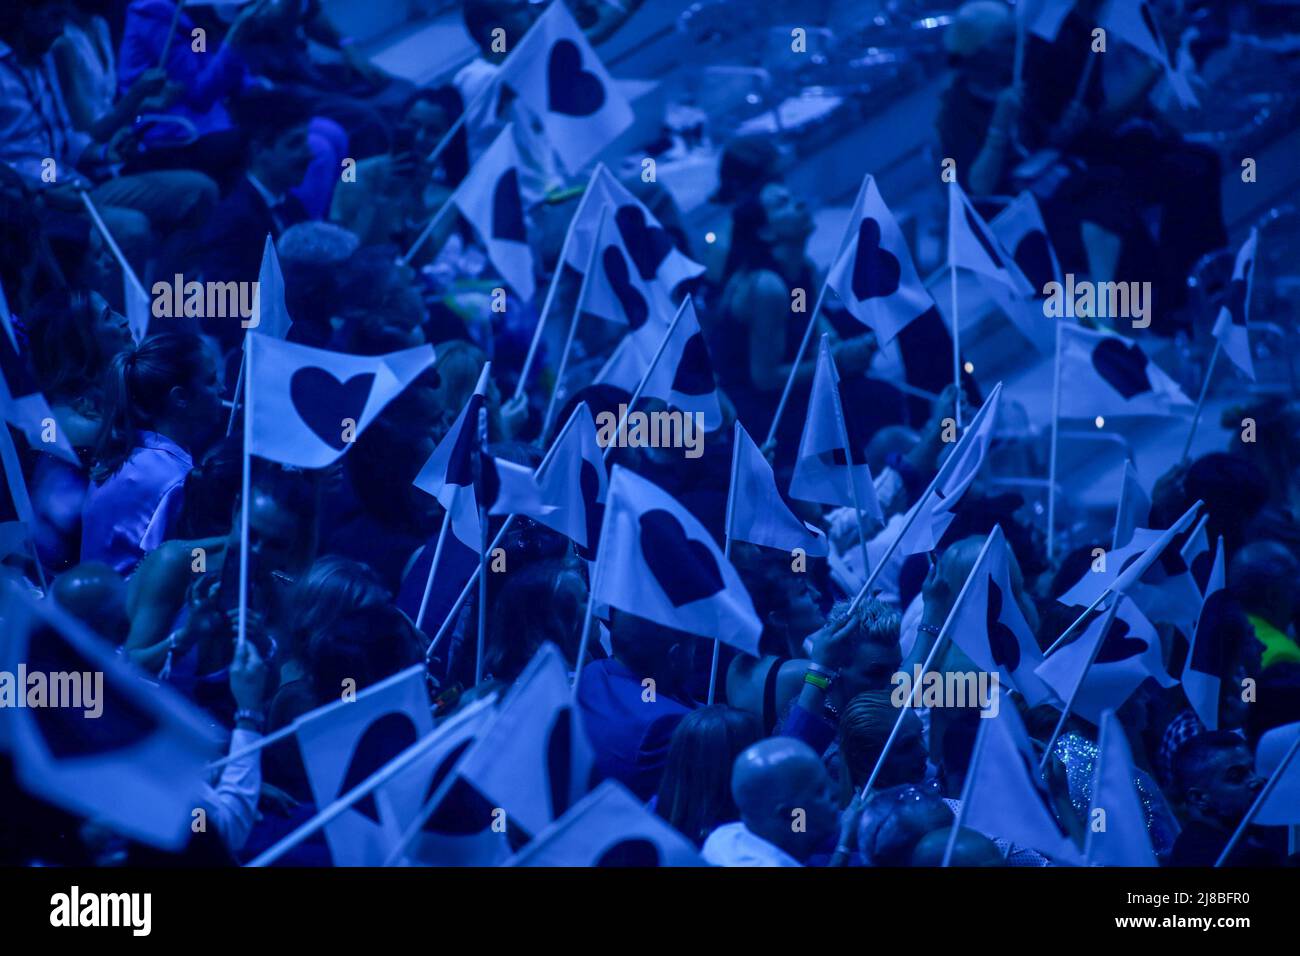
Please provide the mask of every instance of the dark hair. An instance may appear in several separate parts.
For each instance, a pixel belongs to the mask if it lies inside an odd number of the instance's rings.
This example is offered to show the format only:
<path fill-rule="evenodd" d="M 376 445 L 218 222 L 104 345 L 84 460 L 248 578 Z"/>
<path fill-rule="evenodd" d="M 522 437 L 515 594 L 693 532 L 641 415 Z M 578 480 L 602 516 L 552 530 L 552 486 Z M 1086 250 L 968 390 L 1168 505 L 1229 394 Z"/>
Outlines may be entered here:
<path fill-rule="evenodd" d="M 177 519 L 177 537 L 183 539 L 215 536 L 227 533 L 232 528 L 232 510 L 240 492 L 242 457 L 242 436 L 237 435 L 224 438 L 206 453 L 202 460 L 193 467 L 185 480 L 181 509 Z"/>
<path fill-rule="evenodd" d="M 719 186 L 713 198 L 714 202 L 721 204 L 732 203 L 745 196 L 757 193 L 767 183 L 778 180 L 780 176 L 779 169 L 780 151 L 767 137 L 747 136 L 734 140 L 725 147 L 719 162 Z"/>
<path fill-rule="evenodd" d="M 374 571 L 366 564 L 335 555 L 319 558 L 295 585 L 293 596 L 293 617 L 286 657 L 300 660 L 306 656 L 313 635 L 327 630 L 345 614 L 389 604 L 392 596 Z"/>
<path fill-rule="evenodd" d="M 490 604 L 486 668 L 497 680 L 511 681 L 519 675 L 543 643 L 550 642 L 559 647 L 569 661 L 576 659 L 581 620 L 566 620 L 556 601 L 556 588 L 563 576 L 574 571 L 564 561 L 551 559 L 528 565 L 507 575 L 494 576 L 506 579 Z"/>
<path fill-rule="evenodd" d="M 247 152 L 274 143 L 293 129 L 304 126 L 310 121 L 311 113 L 305 101 L 296 94 L 282 90 L 270 90 L 257 88 L 245 92 L 231 104 L 231 115 L 242 135 Z"/>
<path fill-rule="evenodd" d="M 112 356 L 104 353 L 94 330 L 101 312 L 88 290 L 57 291 L 44 296 L 26 318 L 33 364 L 42 389 L 48 398 L 57 401 L 78 397 L 99 388 L 105 371 Z"/>
<path fill-rule="evenodd" d="M 1253 748 L 1264 734 L 1275 728 L 1300 721 L 1300 662 L 1285 661 L 1272 664 L 1261 672 L 1258 678 L 1256 702 L 1249 708 L 1245 728 L 1248 740 Z"/>
<path fill-rule="evenodd" d="M 673 732 L 656 805 L 656 813 L 698 846 L 719 825 L 738 820 L 740 814 L 731 792 L 731 771 L 738 755 L 761 738 L 757 716 L 722 704 L 696 709 L 684 717 Z"/>
<path fill-rule="evenodd" d="M 199 336 L 191 333 L 170 332 L 151 335 L 134 348 L 123 351 L 114 356 L 105 376 L 103 418 L 96 444 L 92 479 L 102 481 L 120 469 L 136 446 L 138 430 L 147 427 L 165 412 L 172 388 L 190 389 L 202 376 L 205 363 L 205 346 Z"/>
<path fill-rule="evenodd" d="M 758 235 L 768 224 L 767 212 L 758 193 L 747 196 L 733 207 L 730 244 L 723 272 L 724 283 L 736 273 L 766 270 L 777 272 L 779 268 L 769 245 Z"/>
<path fill-rule="evenodd" d="M 399 114 L 404 118 L 413 106 L 421 102 L 426 102 L 443 109 L 449 124 L 454 124 L 464 112 L 464 102 L 459 92 L 453 85 L 419 88 L 407 98 Z M 447 184 L 453 187 L 459 185 L 467 174 L 470 167 L 466 127 L 462 125 L 452 136 L 450 141 L 439 157 L 439 161 L 446 175 Z"/>
<path fill-rule="evenodd" d="M 1230 731 L 1220 730 L 1200 734 L 1184 742 L 1173 758 L 1172 772 L 1176 798 L 1184 800 L 1192 787 L 1200 783 L 1209 763 L 1221 753 L 1238 748 L 1248 748 L 1245 739 Z"/>
<path fill-rule="evenodd" d="M 858 693 L 845 707 L 840 716 L 838 731 L 838 738 L 845 767 L 856 789 L 867 778 L 883 751 L 885 743 L 899 715 L 899 708 L 892 703 L 892 689 L 884 689 Z"/>
<path fill-rule="evenodd" d="M 323 630 L 310 638 L 306 664 L 317 705 L 337 698 L 346 680 L 354 681 L 357 690 L 370 686 L 420 661 L 423 656 L 423 645 L 413 626 L 403 614 L 391 605 L 384 604 L 358 608 L 345 612 Z"/>

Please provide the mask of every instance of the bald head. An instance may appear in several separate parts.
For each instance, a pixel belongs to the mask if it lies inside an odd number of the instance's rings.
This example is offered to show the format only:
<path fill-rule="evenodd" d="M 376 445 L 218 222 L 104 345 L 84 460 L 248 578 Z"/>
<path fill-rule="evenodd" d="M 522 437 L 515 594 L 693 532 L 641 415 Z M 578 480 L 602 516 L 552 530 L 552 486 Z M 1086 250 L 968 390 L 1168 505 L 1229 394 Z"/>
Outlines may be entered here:
<path fill-rule="evenodd" d="M 801 860 L 822 848 L 828 836 L 833 839 L 838 823 L 838 810 L 832 798 L 831 782 L 818 754 L 802 741 L 785 737 L 772 737 L 754 744 L 740 754 L 733 765 L 731 790 L 743 821 L 748 829 Z"/>
<path fill-rule="evenodd" d="M 955 867 L 994 867 L 1006 865 L 995 844 L 985 836 L 967 828 L 962 828 L 959 832 L 949 865 Z M 913 852 L 911 866 L 916 867 L 941 867 L 952 831 L 951 826 L 930 832 L 920 840 Z"/>
<path fill-rule="evenodd" d="M 120 575 L 107 565 L 99 562 L 88 562 L 74 567 L 57 578 L 51 589 L 51 595 L 58 605 L 106 639 L 116 644 L 124 641 L 130 625 L 126 610 L 126 585 Z"/>
<path fill-rule="evenodd" d="M 1300 563 L 1289 549 L 1278 541 L 1262 540 L 1244 546 L 1233 557 L 1228 570 L 1228 582 L 1234 595 L 1248 612 L 1262 615 L 1276 626 L 1286 629 L 1300 604 L 1300 589 L 1296 586 L 1300 577 Z"/>

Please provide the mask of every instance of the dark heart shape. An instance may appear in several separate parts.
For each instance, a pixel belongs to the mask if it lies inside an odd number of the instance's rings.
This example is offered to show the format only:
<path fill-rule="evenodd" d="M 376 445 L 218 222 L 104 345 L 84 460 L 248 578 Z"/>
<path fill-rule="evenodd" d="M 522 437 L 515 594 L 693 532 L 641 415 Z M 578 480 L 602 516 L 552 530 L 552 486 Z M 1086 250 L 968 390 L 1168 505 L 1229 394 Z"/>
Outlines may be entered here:
<path fill-rule="evenodd" d="M 685 395 L 701 396 L 713 393 L 716 387 L 712 365 L 703 333 L 697 331 L 686 341 L 672 384 L 672 391 Z"/>
<path fill-rule="evenodd" d="M 881 229 L 878 221 L 870 217 L 865 217 L 859 227 L 858 238 L 851 283 L 854 296 L 859 300 L 890 296 L 898 290 L 901 276 L 901 267 L 898 258 L 881 246 Z"/>
<path fill-rule="evenodd" d="M 358 739 L 336 796 L 340 797 L 370 777 L 418 739 L 418 732 L 409 715 L 403 712 L 392 712 L 383 715 L 372 722 Z M 378 809 L 373 791 L 351 805 L 352 809 L 379 825 Z"/>
<path fill-rule="evenodd" d="M 1001 269 L 1005 268 L 1003 261 L 990 239 L 986 234 L 985 228 L 967 205 L 963 210 L 970 231 L 980 244 L 996 268 Z"/>
<path fill-rule="evenodd" d="M 710 549 L 704 543 L 688 538 L 680 522 L 671 512 L 661 509 L 651 509 L 640 517 L 640 546 L 645 563 L 675 608 L 710 597 L 724 589 L 725 582 Z"/>
<path fill-rule="evenodd" d="M 573 744 L 572 709 L 566 705 L 557 711 L 547 736 L 546 751 L 547 768 L 551 807 L 551 819 L 558 819 L 567 811 L 571 803 L 572 791 L 572 748 Z"/>
<path fill-rule="evenodd" d="M 1232 324 L 1243 327 L 1246 325 L 1246 302 L 1254 265 L 1254 259 L 1247 261 L 1244 265 L 1242 276 L 1231 280 L 1227 292 L 1226 307 L 1228 308 Z"/>
<path fill-rule="evenodd" d="M 673 248 L 672 240 L 666 230 L 659 226 L 647 224 L 645 214 L 639 206 L 630 204 L 619 207 L 614 216 L 616 227 L 642 281 L 651 281 L 657 276 L 659 268 Z"/>
<path fill-rule="evenodd" d="M 553 112 L 576 116 L 588 116 L 599 110 L 605 102 L 604 86 L 596 75 L 582 69 L 582 55 L 576 44 L 566 38 L 556 41 L 551 50 L 548 63 L 548 108 Z"/>
<path fill-rule="evenodd" d="M 1004 597 L 1001 589 L 991 578 L 988 582 L 988 600 L 986 610 L 986 623 L 991 653 L 995 664 L 1013 674 L 1019 667 L 1021 659 L 1021 648 L 1014 632 L 1000 620 L 1004 603 Z"/>
<path fill-rule="evenodd" d="M 290 383 L 290 397 L 296 411 L 306 425 L 324 442 L 337 451 L 343 450 L 346 444 L 342 435 L 344 419 L 359 420 L 373 385 L 374 373 L 369 372 L 357 374 L 343 383 L 329 372 L 319 367 L 309 366 L 294 371 Z"/>
<path fill-rule="evenodd" d="M 1054 281 L 1055 277 L 1047 235 L 1041 230 L 1033 229 L 1021 237 L 1014 250 L 1013 257 L 1020 270 L 1037 290 L 1041 290 L 1047 283 Z"/>
<path fill-rule="evenodd" d="M 423 831 L 450 836 L 467 836 L 484 831 L 491 825 L 493 804 L 463 779 L 456 779 L 422 827 Z M 426 803 L 432 798 L 456 764 L 476 739 L 471 737 L 457 744 L 440 762 L 432 775 L 422 803 Z"/>
<path fill-rule="evenodd" d="M 56 759 L 99 758 L 135 747 L 159 729 L 157 720 L 122 693 L 113 679 L 106 674 L 100 696 L 101 715 L 96 718 L 86 718 L 84 709 L 68 707 L 36 707 L 26 711 L 31 715 L 49 753 Z M 75 674 L 94 673 L 102 670 L 85 657 L 60 634 L 49 626 L 38 626 L 30 635 L 27 657 L 28 675 L 38 672 L 47 674 L 47 703 L 49 694 L 48 675 L 59 672 Z M 16 693 L 26 695 L 26 686 L 16 688 Z"/>
<path fill-rule="evenodd" d="M 1194 670 L 1223 680 L 1230 678 L 1233 659 L 1228 638 L 1234 631 L 1234 616 L 1239 613 L 1226 593 L 1221 590 L 1213 593 L 1206 598 L 1200 614 L 1196 630 L 1191 665 Z"/>
<path fill-rule="evenodd" d="M 520 196 L 517 170 L 512 166 L 497 181 L 493 196 L 492 235 L 494 239 L 527 243 L 527 235 Z"/>
<path fill-rule="evenodd" d="M 448 460 L 446 480 L 448 484 L 466 487 L 473 483 L 473 458 L 477 448 L 476 436 L 480 409 L 483 407 L 484 397 L 474 393 L 467 404 L 467 410 L 461 421 L 462 425 L 456 437 L 455 444 Z"/>
<path fill-rule="evenodd" d="M 598 868 L 632 867 L 639 868 L 653 868 L 661 866 L 661 856 L 658 848 L 652 841 L 642 838 L 620 840 L 603 851 L 592 865 Z"/>
<path fill-rule="evenodd" d="M 1091 359 L 1094 368 L 1103 379 L 1123 397 L 1128 400 L 1143 393 L 1153 391 L 1147 372 L 1148 358 L 1137 344 L 1127 344 L 1121 339 L 1107 337 L 1094 348 Z"/>
<path fill-rule="evenodd" d="M 1148 649 L 1148 643 L 1142 638 L 1129 636 L 1129 625 L 1117 616 L 1112 622 L 1095 659 L 1096 664 L 1114 663 L 1140 655 Z"/>
<path fill-rule="evenodd" d="M 605 248 L 601 257 L 604 270 L 608 281 L 622 307 L 631 329 L 635 331 L 645 324 L 649 315 L 648 304 L 639 290 L 631 284 L 627 263 L 618 247 L 612 245 Z"/>
<path fill-rule="evenodd" d="M 1206 588 L 1213 565 L 1214 555 L 1207 549 L 1193 557 L 1190 570 L 1196 583 L 1203 593 Z"/>
<path fill-rule="evenodd" d="M 579 556 L 585 560 L 595 560 L 596 549 L 605 506 L 599 501 L 600 479 L 597 466 L 584 458 L 581 463 L 579 481 L 585 512 L 586 545 L 577 548 Z"/>
<path fill-rule="evenodd" d="M 480 484 L 476 489 L 476 497 L 478 506 L 485 511 L 491 509 L 497 502 L 501 485 L 500 476 L 496 464 L 496 460 L 493 456 L 485 454 L 482 458 L 482 471 Z"/>

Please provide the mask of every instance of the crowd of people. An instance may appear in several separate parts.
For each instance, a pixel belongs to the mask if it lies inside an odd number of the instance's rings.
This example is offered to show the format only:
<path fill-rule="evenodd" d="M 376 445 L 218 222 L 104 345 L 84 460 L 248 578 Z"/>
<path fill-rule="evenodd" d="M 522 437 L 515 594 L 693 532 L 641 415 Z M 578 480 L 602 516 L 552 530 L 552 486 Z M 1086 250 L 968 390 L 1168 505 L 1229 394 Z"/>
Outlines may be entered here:
<path fill-rule="evenodd" d="M 11 759 L 0 752 L 0 859 L 18 865 L 247 862 L 323 809 L 293 738 L 250 749 L 259 738 L 426 659 L 435 721 L 512 685 L 548 643 L 578 675 L 575 702 L 594 760 L 589 788 L 613 779 L 717 866 L 1053 866 L 1050 853 L 957 823 L 981 719 L 978 706 L 899 708 L 894 678 L 926 660 L 991 530 L 1002 528 L 1016 604 L 1045 651 L 1085 608 L 1061 601 L 1110 538 L 1049 553 L 1042 514 L 1019 495 L 977 477 L 936 549 L 888 567 L 865 600 L 830 561 L 734 541 L 728 551 L 763 626 L 757 656 L 645 619 L 623 608 L 592 607 L 598 632 L 584 642 L 592 553 L 533 519 L 516 518 L 502 540 L 504 567 L 455 609 L 448 636 L 428 653 L 442 617 L 419 626 L 403 591 L 420 592 L 446 510 L 413 482 L 472 395 L 486 361 L 488 447 L 495 456 L 534 468 L 577 403 L 615 412 L 629 394 L 592 380 L 620 330 L 597 319 L 584 325 L 558 383 L 559 340 L 544 336 L 538 361 L 520 379 L 548 289 L 566 327 L 583 279 L 559 250 L 587 176 L 566 175 L 535 125 L 517 136 L 529 173 L 519 183 L 536 265 L 537 295 L 492 307 L 498 276 L 481 237 L 456 215 L 437 215 L 519 105 L 483 94 L 510 52 L 496 37 L 522 38 L 546 4 L 463 0 L 463 24 L 478 53 L 444 85 L 419 87 L 375 68 L 314 0 L 178 5 L 178 0 L 24 0 L 0 5 L 0 278 L 12 333 L 3 368 L 10 397 L 27 374 L 78 464 L 11 428 L 33 516 L 29 545 L 5 556 L 3 573 L 81 622 L 154 685 L 169 685 L 227 733 L 230 759 L 201 788 L 210 826 L 180 851 L 162 852 L 25 790 Z M 1165 122 L 1153 66 L 1110 77 L 1108 60 L 1084 73 L 1098 0 L 1074 3 L 1053 42 L 1031 35 L 1017 67 L 1015 11 L 1000 0 L 976 0 L 954 9 L 943 42 L 953 68 L 933 139 L 976 204 L 1050 178 L 1039 204 L 1063 269 L 1086 276 L 1148 279 L 1157 291 L 1151 335 L 1173 338 L 1195 321 L 1187 280 L 1199 258 L 1229 248 L 1218 183 L 1236 161 L 1183 138 Z M 1169 682 L 1148 677 L 1117 707 L 1152 848 L 1161 866 L 1213 865 L 1261 792 L 1255 749 L 1267 732 L 1300 721 L 1300 405 L 1293 394 L 1249 406 L 1262 437 L 1167 465 L 1151 487 L 1148 527 L 1163 531 L 1201 500 L 1210 543 L 1222 540 L 1227 598 L 1199 617 L 1198 640 L 1220 647 L 1218 720 L 1208 728 L 1178 681 L 1190 636 L 1153 614 Z M 740 137 L 721 150 L 715 199 L 730 215 L 716 249 L 693 249 L 669 190 L 636 174 L 624 181 L 684 255 L 712 265 L 673 291 L 693 298 L 715 371 L 724 418 L 693 459 L 672 448 L 614 447 L 608 461 L 654 481 L 723 541 L 736 421 L 757 438 L 771 427 L 788 380 L 792 392 L 765 455 L 787 488 L 817 366 L 791 293 L 818 290 L 826 265 L 809 257 L 815 210 L 785 179 L 788 162 L 767 137 Z M 149 291 L 158 281 L 255 282 L 270 235 L 282 270 L 291 344 L 371 357 L 430 343 L 437 356 L 328 469 L 296 469 L 254 457 L 246 486 L 239 389 L 246 324 L 228 315 L 154 316 L 137 342 L 121 259 Z M 909 323 L 896 340 L 901 362 L 884 369 L 873 333 L 831 302 L 820 317 L 835 362 L 853 460 L 868 463 L 885 522 L 912 509 L 952 450 L 951 421 L 969 423 L 994 382 L 952 382 L 951 339 L 937 308 Z M 1062 707 L 1008 695 L 1044 762 L 1051 812 L 1076 846 L 1083 848 L 1101 728 L 1076 712 L 1053 734 Z M 789 502 L 843 556 L 883 532 L 844 508 Z M 1294 858 L 1286 826 L 1250 826 L 1232 847 L 1229 865 L 1283 865 Z M 591 44 L 617 32 L 642 4 L 566 2 Z M 279 861 L 329 866 L 330 848 L 318 833 Z M 241 565 L 248 569 L 246 641 L 236 641 Z M 974 669 L 955 646 L 931 663 L 940 672 Z M 1213 47 L 1216 4 L 1203 4 L 1200 48 Z M 438 226 L 413 256 L 406 254 L 435 216 Z M 512 852 L 528 838 L 509 829 Z"/>

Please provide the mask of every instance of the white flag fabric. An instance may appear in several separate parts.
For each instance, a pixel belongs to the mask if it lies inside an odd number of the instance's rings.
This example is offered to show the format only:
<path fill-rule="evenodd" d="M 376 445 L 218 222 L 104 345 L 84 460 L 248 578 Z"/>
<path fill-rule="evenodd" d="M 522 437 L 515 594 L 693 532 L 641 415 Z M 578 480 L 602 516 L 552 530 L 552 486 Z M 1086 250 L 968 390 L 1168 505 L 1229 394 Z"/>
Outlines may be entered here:
<path fill-rule="evenodd" d="M 623 467 L 614 466 L 592 588 L 592 599 L 670 628 L 720 640 L 750 654 L 756 654 L 762 626 L 738 573 L 699 520 L 659 487 Z"/>
<path fill-rule="evenodd" d="M 726 533 L 733 539 L 785 551 L 801 549 L 810 556 L 825 557 L 830 552 L 825 532 L 796 517 L 780 494 L 772 468 L 741 423 L 737 421 L 734 426 L 733 445 L 733 466 L 729 497 L 728 513 L 731 519 Z"/>
<path fill-rule="evenodd" d="M 251 437 L 247 453 L 300 468 L 324 468 L 346 453 L 352 442 L 406 386 L 434 362 L 434 347 L 425 345 L 380 356 L 356 356 L 278 340 L 256 331 L 245 335 L 245 359 L 252 399 L 245 413 L 251 415 Z"/>
<path fill-rule="evenodd" d="M 900 331 L 935 304 L 917 272 L 905 239 L 893 215 L 884 202 L 873 176 L 867 175 L 851 213 L 839 254 L 828 273 L 827 281 L 847 309 L 857 320 L 873 330 L 882 345 L 888 344 Z"/>
<path fill-rule="evenodd" d="M 502 64 L 500 78 L 538 118 L 546 131 L 547 140 L 569 172 L 576 173 L 633 124 L 635 118 L 631 106 L 615 86 L 601 61 L 592 49 L 564 3 L 551 3 Z"/>
<path fill-rule="evenodd" d="M 930 551 L 936 547 L 955 517 L 953 509 L 978 475 L 994 439 L 1002 386 L 1000 381 L 990 393 L 958 442 L 941 466 L 935 480 L 933 494 L 915 503 L 910 511 L 924 510 L 912 523 L 899 545 L 904 555 Z"/>
<path fill-rule="evenodd" d="M 1206 529 L 1208 514 L 1200 518 L 1180 550 L 1183 562 L 1188 568 L 1202 594 L 1206 593 L 1208 579 L 1213 558 Z"/>
<path fill-rule="evenodd" d="M 1086 329 L 1079 325 L 1065 323 L 1061 325 L 1060 382 L 1060 400 L 1059 413 L 1061 418 L 1081 418 L 1133 416 L 1167 416 L 1191 410 L 1193 404 L 1174 381 L 1150 359 L 1140 345 L 1113 333 Z"/>
<path fill-rule="evenodd" d="M 1252 822 L 1258 825 L 1300 825 L 1300 755 L 1292 754 L 1268 797 L 1257 810 Z M 1277 773 L 1300 734 L 1300 722 L 1272 728 L 1261 737 L 1256 749 L 1256 772 L 1269 781 Z"/>
<path fill-rule="evenodd" d="M 561 653 L 553 644 L 544 644 L 511 689 L 492 724 L 480 734 L 459 765 L 457 773 L 531 835 L 539 834 L 550 822 L 562 817 L 586 791 L 594 757 L 576 708 L 572 705 L 567 666 Z"/>
<path fill-rule="evenodd" d="M 341 700 L 300 719 L 296 733 L 306 773 L 317 807 L 323 809 L 373 775 L 433 730 L 424 664 L 415 665 L 357 693 L 354 700 Z M 325 826 L 325 835 L 335 866 L 381 866 L 392 847 L 397 819 L 412 819 L 424 796 L 417 782 L 399 775 L 359 800 Z M 381 813 L 380 800 L 397 811 L 396 820 L 386 820 Z"/>
<path fill-rule="evenodd" d="M 952 608 L 946 625 L 954 643 L 980 670 L 998 674 L 1000 683 L 1019 692 L 1032 707 L 1049 700 L 1053 694 L 1035 674 L 1035 668 L 1044 661 L 1040 649 L 1014 595 L 1007 556 L 1008 548 L 1000 525 L 995 525 L 988 536 L 980 558 L 971 570 L 963 590 Z"/>
<path fill-rule="evenodd" d="M 1097 24 L 1154 61 L 1164 69 L 1167 82 L 1183 107 L 1194 107 L 1200 104 L 1185 77 L 1177 71 L 1170 57 L 1166 42 L 1147 0 L 1108 0 L 1097 13 Z"/>
<path fill-rule="evenodd" d="M 625 787 L 613 780 L 606 780 L 559 819 L 540 833 L 505 865 L 512 866 L 539 867 L 669 867 L 705 865 L 692 844 L 662 819 L 650 812 Z"/>
<path fill-rule="evenodd" d="M 597 164 L 588 182 L 585 203 L 570 225 L 566 262 L 580 273 L 586 270 L 592 244 L 596 242 L 603 208 L 607 205 L 611 207 L 611 216 L 623 249 L 631 260 L 630 274 L 643 283 L 653 283 L 671 291 L 680 283 L 703 274 L 705 267 L 689 258 L 675 246 L 670 235 L 644 205 L 602 164 Z"/>
<path fill-rule="evenodd" d="M 679 307 L 675 327 L 652 320 L 628 333 L 596 376 L 595 383 L 612 385 L 633 392 L 648 370 L 660 345 L 668 335 L 667 344 L 644 385 L 641 397 L 658 398 L 671 408 L 698 416 L 705 432 L 715 430 L 722 425 L 721 407 L 712 365 L 704 335 L 700 328 L 692 299 L 688 295 Z"/>
<path fill-rule="evenodd" d="M 654 271 L 647 277 L 637 266 L 622 234 L 615 225 L 613 204 L 605 203 L 600 209 L 594 240 L 596 250 L 591 270 L 584 273 L 577 306 L 580 311 L 628 326 L 633 334 L 652 322 L 662 325 L 674 310 L 671 296 L 672 286 L 658 279 Z"/>
<path fill-rule="evenodd" d="M 18 454 L 7 426 L 0 420 L 0 470 L 4 472 L 5 483 L 0 489 L 0 561 L 14 555 L 31 555 L 31 534 L 35 521 Z"/>
<path fill-rule="evenodd" d="M 982 719 L 964 790 L 959 822 L 993 839 L 1000 839 L 1034 849 L 1054 860 L 1068 864 L 1080 863 L 1081 855 L 1056 815 L 1050 794 L 1038 768 L 1039 761 L 1014 703 L 1005 698 L 1000 703 L 996 717 Z"/>
<path fill-rule="evenodd" d="M 49 600 L 38 600 L 15 580 L 0 580 L 0 670 L 8 678 L 0 682 L 0 743 L 10 753 L 18 781 L 25 790 L 68 811 L 100 822 L 121 834 L 166 850 L 179 850 L 190 840 L 194 809 L 205 780 L 205 766 L 218 752 L 220 741 L 208 717 L 170 688 L 149 683 L 144 675 L 115 654 L 112 647 Z"/>
<path fill-rule="evenodd" d="M 1149 520 L 1151 504 L 1137 477 L 1132 461 L 1126 458 L 1121 472 L 1120 489 L 1117 501 L 1116 518 L 1112 541 L 1112 551 L 1128 544 L 1139 527 L 1146 527 Z"/>
<path fill-rule="evenodd" d="M 1031 192 L 1023 191 L 989 222 L 989 226 L 1003 248 L 1007 250 L 1032 289 L 1028 296 L 1017 295 L 1002 282 L 977 273 L 981 286 L 1000 307 L 1021 333 L 1043 354 L 1051 354 L 1054 347 L 1054 320 L 1045 317 L 1044 304 L 1047 294 L 1043 291 L 1048 282 L 1062 282 L 1062 271 L 1037 202 Z"/>
<path fill-rule="evenodd" d="M 1169 687 L 1178 682 L 1168 675 L 1163 666 L 1161 641 L 1154 627 L 1131 600 L 1118 596 L 1119 606 L 1113 617 L 1109 612 L 1097 616 L 1079 637 L 1059 649 L 1037 667 L 1036 673 L 1056 694 L 1061 701 L 1068 701 L 1073 694 L 1072 711 L 1096 724 L 1105 709 L 1118 709 L 1148 677 L 1155 678 L 1162 686 Z"/>
<path fill-rule="evenodd" d="M 1255 380 L 1248 328 L 1257 250 L 1257 229 L 1253 228 L 1237 254 L 1232 278 L 1226 291 L 1226 302 L 1220 309 L 1213 328 L 1213 334 L 1220 344 L 1225 355 L 1251 380 Z"/>
<path fill-rule="evenodd" d="M 1074 7 L 1074 0 L 1020 0 L 1015 7 L 1016 14 L 1025 24 L 1027 30 L 1049 42 L 1054 42 L 1064 21 Z"/>
<path fill-rule="evenodd" d="M 520 189 L 520 171 L 522 164 L 516 143 L 513 124 L 507 124 L 490 146 L 474 163 L 469 172 L 450 198 L 468 222 L 486 249 L 489 258 L 499 273 L 522 300 L 531 301 L 535 292 L 535 268 Z"/>
<path fill-rule="evenodd" d="M 492 515 L 518 514 L 535 518 L 555 510 L 554 506 L 544 504 L 541 489 L 535 478 L 533 469 L 508 460 L 488 455 L 483 458 L 483 507 Z"/>
<path fill-rule="evenodd" d="M 253 320 L 249 327 L 255 329 L 262 334 L 282 340 L 286 338 L 292 323 L 286 305 L 284 281 L 272 235 L 268 234 L 265 240 L 253 310 Z"/>
<path fill-rule="evenodd" d="M 1146 816 L 1134 782 L 1136 774 L 1124 729 L 1111 710 L 1101 715 L 1099 751 L 1093 776 L 1084 856 L 1088 865 L 1140 867 L 1154 867 L 1158 865 L 1146 823 Z"/>
<path fill-rule="evenodd" d="M 477 553 L 482 549 L 482 534 L 479 522 L 479 504 L 474 483 L 474 458 L 480 450 L 479 424 L 480 412 L 484 407 L 491 363 L 485 363 L 473 393 L 451 427 L 435 448 L 414 481 L 414 485 L 437 499 L 452 520 L 452 533 L 464 544 Z"/>
<path fill-rule="evenodd" d="M 123 270 L 123 287 L 124 309 L 130 333 L 135 344 L 139 345 L 147 336 L 152 312 L 152 303 L 148 295 L 132 281 L 129 275 Z"/>
<path fill-rule="evenodd" d="M 856 507 L 867 517 L 882 525 L 884 519 L 875 491 L 869 467 L 864 461 L 856 461 L 848 435 L 839 393 L 839 375 L 830 352 L 827 336 L 822 335 L 807 413 L 789 489 L 791 497 L 821 504 Z"/>
<path fill-rule="evenodd" d="M 80 468 L 80 461 L 59 427 L 54 429 L 52 442 L 44 440 L 50 435 L 45 423 L 54 419 L 48 401 L 40 389 L 30 362 L 19 346 L 2 288 L 0 288 L 0 423 L 7 422 L 22 431 L 30 447 L 36 450 L 46 451 Z"/>
<path fill-rule="evenodd" d="M 404 852 L 407 861 L 424 865 L 461 866 L 489 866 L 501 864 L 509 855 L 505 832 L 494 826 L 493 806 L 464 781 L 456 772 L 459 762 L 496 717 L 496 693 L 477 699 L 445 719 L 413 748 L 419 754 L 394 778 L 401 794 L 412 788 L 420 795 L 420 811 L 448 785 Z M 384 817 L 394 822 L 394 845 L 415 821 L 415 816 L 404 814 L 405 808 L 393 806 L 381 792 L 379 798 Z"/>
<path fill-rule="evenodd" d="M 999 282 L 1018 296 L 1031 296 L 1034 290 L 1011 255 L 976 210 L 958 183 L 954 181 L 949 184 L 948 249 L 947 263 L 950 267 L 965 268 Z"/>
<path fill-rule="evenodd" d="M 571 539 L 587 557 L 594 556 L 596 542 L 608 488 L 608 477 L 590 409 L 585 402 L 578 405 L 555 440 L 548 456 L 537 469 L 535 476 L 541 490 L 542 500 L 554 510 L 532 516 L 543 525 Z"/>
<path fill-rule="evenodd" d="M 1199 613 L 1182 675 L 1182 683 L 1187 698 L 1201 722 L 1210 731 L 1217 730 L 1221 679 L 1230 672 L 1229 648 L 1224 645 L 1219 609 L 1226 596 L 1225 560 L 1223 542 L 1220 537 L 1205 590 L 1205 597 Z"/>

